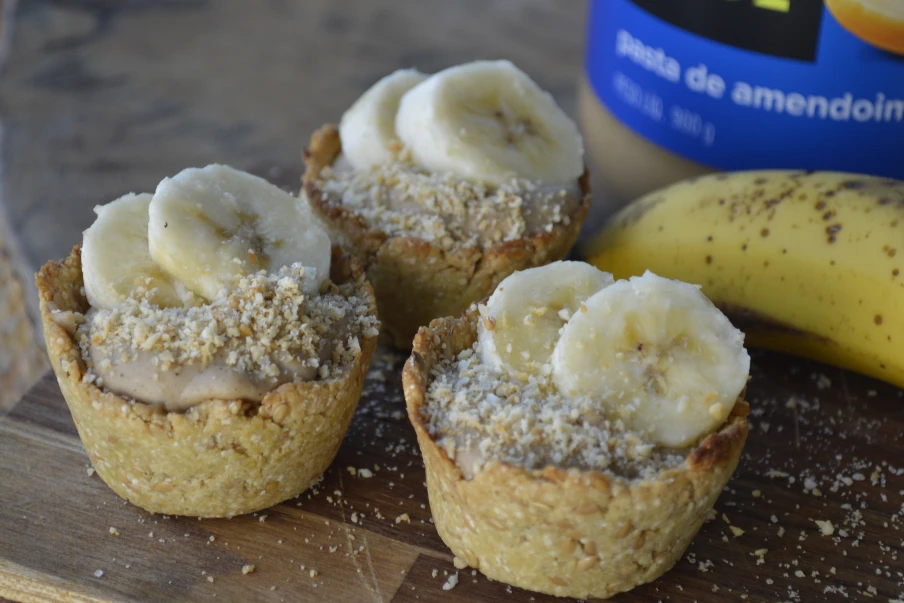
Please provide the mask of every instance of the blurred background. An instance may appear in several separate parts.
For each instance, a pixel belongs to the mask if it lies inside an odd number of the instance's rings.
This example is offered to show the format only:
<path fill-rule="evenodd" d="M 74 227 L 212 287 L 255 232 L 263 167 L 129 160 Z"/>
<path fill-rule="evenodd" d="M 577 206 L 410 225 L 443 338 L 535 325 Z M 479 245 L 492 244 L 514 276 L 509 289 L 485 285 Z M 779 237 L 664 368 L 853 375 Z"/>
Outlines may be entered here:
<path fill-rule="evenodd" d="M 540 0 L 155 0 L 2 0 L 2 73 L 0 77 L 0 119 L 2 123 L 2 163 L 0 167 L 0 412 L 13 404 L 47 365 L 39 347 L 32 273 L 46 261 L 64 257 L 94 219 L 92 208 L 129 192 L 150 192 L 162 178 L 188 167 L 220 162 L 251 171 L 293 191 L 299 189 L 302 150 L 311 132 L 324 123 L 337 121 L 345 109 L 372 83 L 398 67 L 414 67 L 426 72 L 481 58 L 508 58 L 527 72 L 574 116 L 577 80 L 583 64 L 585 2 Z"/>

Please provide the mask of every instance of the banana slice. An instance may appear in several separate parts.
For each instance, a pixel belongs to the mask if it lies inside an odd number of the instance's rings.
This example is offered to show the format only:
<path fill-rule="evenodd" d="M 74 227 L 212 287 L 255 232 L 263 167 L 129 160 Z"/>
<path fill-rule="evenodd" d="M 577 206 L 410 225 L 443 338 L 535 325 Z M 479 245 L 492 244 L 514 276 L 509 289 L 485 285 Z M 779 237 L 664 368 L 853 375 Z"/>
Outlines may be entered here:
<path fill-rule="evenodd" d="M 560 390 L 568 394 L 589 396 L 600 401 L 612 416 L 621 418 L 631 428 L 647 432 L 653 441 L 664 446 L 681 447 L 689 445 L 724 422 L 745 386 L 750 366 L 750 359 L 743 345 L 743 334 L 705 297 L 697 286 L 660 277 L 647 271 L 643 276 L 617 282 L 590 297 L 564 328 L 552 356 L 553 378 Z"/>
<path fill-rule="evenodd" d="M 316 279 L 305 279 L 304 293 L 314 294 L 329 275 L 331 245 L 327 235 L 302 203 L 277 187 L 258 177 L 221 165 L 211 165 L 204 168 L 187 169 L 159 184 L 149 207 L 150 222 L 148 231 L 150 255 L 169 275 L 182 281 L 188 288 L 209 300 L 216 298 L 223 287 L 228 287 L 237 277 L 263 270 L 274 272 L 284 266 L 299 263 L 315 271 Z"/>
<path fill-rule="evenodd" d="M 401 141 L 410 148 L 416 161 L 432 171 L 454 173 L 464 178 L 494 186 L 516 177 L 553 184 L 571 183 L 583 174 L 583 143 L 576 125 L 560 108 L 549 93 L 545 92 L 528 76 L 508 61 L 479 61 L 449 68 L 433 75 L 407 92 L 402 98 L 396 118 L 396 130 Z"/>
<path fill-rule="evenodd" d="M 559 331 L 584 300 L 613 282 L 612 276 L 584 262 L 560 261 L 551 264 L 514 273 L 502 281 L 488 300 L 486 306 L 480 306 L 482 317 L 478 329 L 479 345 L 482 361 L 500 371 L 507 370 L 517 373 L 539 374 L 548 363 L 559 336 Z"/>
<path fill-rule="evenodd" d="M 390 161 L 392 157 L 389 148 L 392 142 L 398 140 L 395 130 L 395 120 L 400 100 L 406 92 L 428 77 L 414 69 L 403 69 L 394 72 L 381 79 L 363 94 L 342 116 L 339 126 L 339 130 L 343 153 L 354 168 L 362 170 Z"/>
<path fill-rule="evenodd" d="M 152 259 L 149 253 L 148 234 L 149 206 L 152 194 L 128 194 L 105 205 L 95 207 L 96 219 L 92 225 L 84 231 L 81 258 L 85 292 L 91 307 L 110 309 L 120 304 L 136 289 L 143 288 L 152 292 L 148 300 L 162 307 L 176 307 L 186 305 L 196 305 L 202 301 L 178 281 L 169 278 Z"/>

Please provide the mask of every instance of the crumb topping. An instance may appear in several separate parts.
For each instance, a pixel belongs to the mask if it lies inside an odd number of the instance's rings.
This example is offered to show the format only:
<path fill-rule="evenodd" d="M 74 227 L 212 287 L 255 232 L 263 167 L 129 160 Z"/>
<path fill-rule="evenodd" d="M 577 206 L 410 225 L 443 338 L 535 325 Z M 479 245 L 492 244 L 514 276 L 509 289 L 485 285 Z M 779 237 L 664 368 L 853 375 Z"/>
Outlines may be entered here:
<path fill-rule="evenodd" d="M 581 192 L 577 182 L 566 185 L 547 186 L 521 179 L 513 179 L 494 189 L 469 181 L 450 173 L 432 173 L 415 164 L 406 148 L 396 151 L 396 160 L 365 171 L 354 169 L 341 155 L 332 165 L 321 170 L 318 184 L 325 202 L 344 205 L 390 236 L 413 236 L 446 249 L 458 246 L 488 248 L 504 242 L 517 240 L 543 231 L 549 232 L 557 224 L 569 224 L 571 214 L 581 201 Z"/>
<path fill-rule="evenodd" d="M 473 347 L 462 351 L 454 361 L 444 361 L 434 368 L 423 412 L 430 433 L 469 479 L 487 462 L 497 460 L 525 467 L 529 470 L 540 470 L 549 465 L 567 469 L 602 470 L 627 479 L 650 479 L 662 471 L 682 465 L 686 458 L 682 451 L 659 449 L 640 433 L 627 429 L 621 421 L 609 419 L 592 399 L 569 397 L 559 393 L 548 375 L 529 376 L 526 381 L 495 371 L 480 361 L 476 342 Z"/>
<path fill-rule="evenodd" d="M 185 365 L 209 366 L 213 362 L 220 362 L 261 382 L 276 382 L 283 373 L 304 367 L 316 369 L 316 376 L 325 379 L 355 358 L 360 350 L 358 336 L 372 337 L 377 334 L 379 324 L 356 284 L 331 285 L 318 296 L 303 295 L 305 268 L 300 264 L 294 264 L 275 273 L 260 272 L 237 279 L 236 284 L 211 303 L 195 307 L 162 308 L 150 302 L 154 290 L 138 289 L 117 308 L 94 310 L 75 332 L 85 361 L 100 374 L 105 367 L 92 367 L 92 347 L 102 346 L 116 354 L 101 361 L 106 363 L 127 362 L 150 353 L 156 371 L 174 371 Z"/>

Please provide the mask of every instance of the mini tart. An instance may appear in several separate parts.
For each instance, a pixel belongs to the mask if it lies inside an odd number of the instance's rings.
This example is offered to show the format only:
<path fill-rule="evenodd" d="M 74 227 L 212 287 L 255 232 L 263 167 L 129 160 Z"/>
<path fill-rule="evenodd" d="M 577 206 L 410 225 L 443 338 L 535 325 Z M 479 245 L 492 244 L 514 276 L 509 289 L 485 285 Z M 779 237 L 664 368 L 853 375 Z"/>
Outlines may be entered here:
<path fill-rule="evenodd" d="M 378 337 L 359 335 L 361 351 L 339 378 L 284 384 L 266 395 L 259 405 L 237 400 L 206 400 L 184 412 L 167 412 L 159 406 L 132 401 L 82 380 L 87 369 L 75 338 L 51 317 L 51 308 L 84 313 L 90 308 L 83 292 L 80 247 L 76 246 L 64 261 L 47 263 L 36 276 L 45 339 L 52 365 L 83 444 L 97 473 L 117 494 L 145 510 L 156 513 L 205 517 L 230 517 L 263 509 L 300 494 L 319 478 L 335 457 L 355 410 Z M 332 282 L 357 284 L 356 294 L 365 298 L 375 314 L 373 292 L 357 262 L 334 247 L 331 271 Z"/>
<path fill-rule="evenodd" d="M 374 286 L 384 336 L 397 348 L 410 349 L 418 328 L 439 317 L 459 315 L 474 302 L 490 294 L 505 277 L 516 271 L 549 263 L 564 258 L 573 247 L 590 206 L 589 175 L 585 172 L 578 180 L 582 198 L 567 223 L 556 224 L 550 231 L 499 244 L 485 250 L 474 247 L 462 247 L 446 250 L 419 238 L 408 236 L 391 236 L 373 226 L 353 209 L 330 201 L 320 188 L 320 171 L 335 161 L 341 153 L 341 143 L 337 127 L 327 124 L 313 134 L 304 155 L 305 173 L 303 179 L 303 190 L 312 208 L 326 224 L 332 238 L 364 261 L 368 279 Z"/>
<path fill-rule="evenodd" d="M 474 306 L 460 318 L 439 319 L 419 331 L 402 375 L 409 419 L 413 424 L 424 460 L 431 511 L 439 535 L 456 556 L 490 578 L 533 591 L 577 598 L 606 598 L 655 579 L 674 566 L 702 524 L 737 465 L 748 431 L 748 406 L 741 395 L 725 425 L 692 448 L 681 466 L 663 471 L 653 480 L 629 481 L 601 471 L 565 470 L 551 465 L 537 471 L 494 460 L 469 481 L 429 433 L 422 413 L 433 368 L 443 360 L 451 360 L 476 342 L 478 314 Z"/>

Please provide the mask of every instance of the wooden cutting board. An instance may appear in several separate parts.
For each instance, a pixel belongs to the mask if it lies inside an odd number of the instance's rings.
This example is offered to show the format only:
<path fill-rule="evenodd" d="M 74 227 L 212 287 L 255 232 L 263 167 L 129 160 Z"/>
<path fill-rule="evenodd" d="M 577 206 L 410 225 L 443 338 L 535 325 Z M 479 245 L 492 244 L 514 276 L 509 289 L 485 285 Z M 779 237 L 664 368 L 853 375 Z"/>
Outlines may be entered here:
<path fill-rule="evenodd" d="M 301 148 L 312 130 L 335 119 L 372 82 L 396 68 L 414 66 L 429 72 L 473 59 L 504 57 L 515 61 L 571 111 L 583 54 L 584 3 L 547 0 L 286 0 L 48 1 L 19 2 L 12 37 L 1 40 L 0 109 L 3 119 L 1 201 L 32 268 L 65 255 L 94 217 L 91 208 L 131 191 L 146 191 L 183 168 L 221 162 L 252 171 L 297 192 Z M 318 488 L 261 515 L 222 521 L 155 517 L 123 502 L 93 475 L 54 379 L 47 377 L 0 422 L 0 597 L 25 601 L 439 601 L 554 601 L 459 571 L 455 588 L 442 590 L 455 571 L 451 557 L 431 526 L 420 456 L 403 411 L 397 361 L 383 359 L 372 373 L 357 416 L 336 461 Z M 756 355 L 750 391 L 753 430 L 738 473 L 718 503 L 716 519 L 705 525 L 682 561 L 661 580 L 614 599 L 620 602 L 810 601 L 904 601 L 904 474 L 904 403 L 900 391 L 857 376 L 776 355 Z M 822 536 L 815 520 L 832 521 L 834 535 Z M 0 0 L 4 12 L 14 2 Z"/>
<path fill-rule="evenodd" d="M 561 601 L 517 589 L 453 567 L 452 558 L 432 525 L 420 455 L 404 410 L 399 371 L 404 358 L 383 353 L 375 360 L 355 419 L 336 460 L 317 487 L 265 512 L 224 521 L 153 516 L 121 500 L 93 474 L 53 375 L 46 376 L 0 423 L 0 596 L 19 601 L 326 601 L 373 602 Z M 662 579 L 615 598 L 618 602 L 663 601 L 904 601 L 904 401 L 900 390 L 853 374 L 778 355 L 757 353 L 748 394 L 752 406 L 751 433 L 740 467 L 683 560 Z"/>

